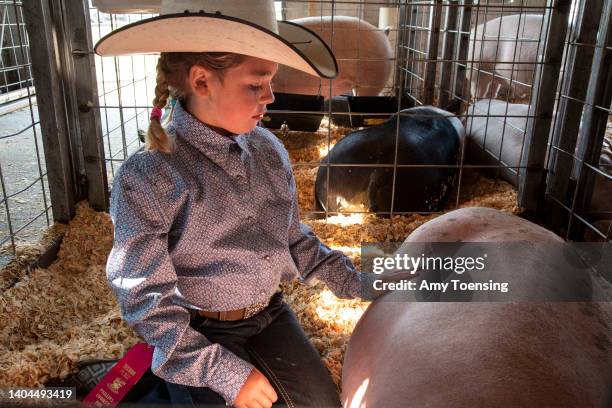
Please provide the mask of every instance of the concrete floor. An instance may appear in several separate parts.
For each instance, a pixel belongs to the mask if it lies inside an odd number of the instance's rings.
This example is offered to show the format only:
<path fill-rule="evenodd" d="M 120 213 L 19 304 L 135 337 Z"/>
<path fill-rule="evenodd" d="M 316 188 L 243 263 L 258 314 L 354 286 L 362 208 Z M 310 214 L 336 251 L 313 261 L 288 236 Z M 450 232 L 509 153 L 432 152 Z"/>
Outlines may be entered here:
<path fill-rule="evenodd" d="M 0 187 L 0 201 L 7 195 L 17 194 L 5 203 L 0 203 L 0 243 L 0 268 L 10 261 L 13 256 L 13 250 L 10 238 L 10 231 L 15 232 L 31 221 L 31 224 L 13 236 L 17 246 L 35 242 L 41 237 L 42 233 L 53 221 L 47 176 L 41 178 L 46 172 L 46 164 L 43 150 L 42 137 L 39 124 L 31 125 L 39 121 L 36 103 L 31 108 L 28 106 L 0 116 L 0 137 L 17 134 L 0 140 L 0 168 L 4 181 L 5 190 Z M 144 129 L 148 126 L 148 116 L 145 108 L 134 108 L 138 103 L 146 107 L 146 101 L 136 101 L 134 95 L 145 95 L 145 81 L 135 82 L 131 81 L 123 85 L 120 105 L 116 91 L 104 95 L 100 86 L 100 105 L 109 107 L 100 109 L 105 155 L 107 159 L 107 174 L 110 185 L 114 174 L 124 159 L 141 146 L 137 136 L 137 128 Z M 116 88 L 116 82 L 107 84 L 108 89 Z M 128 106 L 121 109 L 117 106 Z M 47 213 L 43 194 L 46 200 Z M 9 228 L 9 213 L 11 228 Z"/>

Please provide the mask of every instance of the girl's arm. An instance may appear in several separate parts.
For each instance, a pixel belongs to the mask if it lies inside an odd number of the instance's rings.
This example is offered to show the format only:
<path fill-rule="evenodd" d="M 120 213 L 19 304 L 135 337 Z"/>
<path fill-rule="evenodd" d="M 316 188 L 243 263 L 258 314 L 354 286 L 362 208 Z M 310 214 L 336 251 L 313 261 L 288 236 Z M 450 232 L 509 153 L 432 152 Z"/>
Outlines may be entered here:
<path fill-rule="evenodd" d="M 372 300 L 381 295 L 373 289 L 374 275 L 356 271 L 355 267 L 349 258 L 340 251 L 332 250 L 320 241 L 309 227 L 300 222 L 296 185 L 288 153 L 280 141 L 276 140 L 276 148 L 279 152 L 287 175 L 290 193 L 292 197 L 291 212 L 291 219 L 289 229 L 289 249 L 302 279 L 309 282 L 318 279 L 323 281 L 337 297 L 346 299 L 359 297 L 366 300 Z"/>
<path fill-rule="evenodd" d="M 203 335 L 190 327 L 190 315 L 187 309 L 172 302 L 177 290 L 177 276 L 168 251 L 168 233 L 172 224 L 163 211 L 148 176 L 154 177 L 156 165 L 146 165 L 151 156 L 145 152 L 131 157 L 125 162 L 116 175 L 111 195 L 110 212 L 114 227 L 114 245 L 107 262 L 107 277 L 120 306 L 124 320 L 149 344 L 154 346 L 152 372 L 169 382 L 198 387 L 208 387 L 221 395 L 229 404 L 233 402 L 254 366 L 240 358 L 217 343 L 212 343 Z"/>

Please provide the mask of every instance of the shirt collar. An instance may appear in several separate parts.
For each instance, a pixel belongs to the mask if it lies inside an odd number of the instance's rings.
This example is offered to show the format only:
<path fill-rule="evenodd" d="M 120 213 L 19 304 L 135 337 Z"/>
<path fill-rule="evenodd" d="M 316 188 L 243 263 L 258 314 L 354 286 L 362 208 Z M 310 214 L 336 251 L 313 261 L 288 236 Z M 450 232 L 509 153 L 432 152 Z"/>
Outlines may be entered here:
<path fill-rule="evenodd" d="M 228 136 L 221 134 L 214 130 L 187 111 L 178 100 L 174 107 L 172 118 L 172 123 L 177 132 L 179 137 L 181 137 L 190 144 L 209 157 L 216 161 L 220 154 L 224 156 L 228 154 L 232 145 L 237 145 L 243 150 L 247 150 L 246 134 Z"/>

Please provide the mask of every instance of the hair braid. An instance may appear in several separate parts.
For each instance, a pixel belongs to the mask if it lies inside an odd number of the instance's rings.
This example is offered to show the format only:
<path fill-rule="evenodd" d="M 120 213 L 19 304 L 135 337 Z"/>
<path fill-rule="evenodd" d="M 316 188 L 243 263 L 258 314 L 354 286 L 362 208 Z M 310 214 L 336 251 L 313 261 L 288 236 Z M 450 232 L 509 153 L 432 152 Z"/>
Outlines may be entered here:
<path fill-rule="evenodd" d="M 151 119 L 146 138 L 145 148 L 148 150 L 158 150 L 165 153 L 171 153 L 174 148 L 173 142 L 162 126 L 159 118 L 155 117 Z M 163 65 L 164 61 L 161 55 L 156 66 L 157 73 L 156 78 L 155 97 L 153 100 L 153 106 L 162 109 L 166 106 L 170 93 L 164 72 Z"/>

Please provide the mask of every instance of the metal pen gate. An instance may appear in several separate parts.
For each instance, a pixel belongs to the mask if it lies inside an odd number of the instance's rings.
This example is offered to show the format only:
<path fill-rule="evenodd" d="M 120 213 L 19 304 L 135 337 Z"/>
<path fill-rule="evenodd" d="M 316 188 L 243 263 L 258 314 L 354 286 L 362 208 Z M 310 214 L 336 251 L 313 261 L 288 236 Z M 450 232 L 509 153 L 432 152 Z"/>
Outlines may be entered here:
<path fill-rule="evenodd" d="M 612 1 L 593 2 L 562 0 L 507 0 L 347 1 L 278 1 L 280 16 L 289 19 L 305 16 L 351 15 L 375 25 L 383 14 L 395 20 L 386 20 L 393 43 L 393 72 L 381 94 L 398 96 L 397 114 L 402 100 L 444 107 L 455 102 L 466 126 L 479 118 L 486 122 L 483 142 L 470 144 L 472 149 L 484 151 L 491 161 L 470 162 L 466 143 L 456 167 L 459 171 L 458 189 L 462 185 L 461 173 L 465 168 L 494 169 L 494 175 L 501 178 L 507 170 L 519 191 L 519 203 L 526 215 L 545 220 L 547 225 L 571 239 L 582 239 L 584 227 L 601 239 L 610 239 L 610 223 L 610 207 L 604 207 L 591 212 L 592 190 L 611 184 L 609 167 L 601 153 L 610 114 L 610 9 Z M 40 121 L 32 114 L 32 129 L 42 136 L 46 166 L 41 162 L 38 183 L 48 174 L 51 207 L 54 221 L 67 222 L 73 217 L 76 201 L 86 198 L 95 209 L 107 209 L 109 183 L 118 164 L 141 145 L 137 131 L 147 127 L 156 60 L 154 56 L 103 58 L 95 56 L 92 49 L 96 40 L 113 29 L 152 14 L 108 14 L 99 12 L 84 1 L 39 0 L 23 3 L 13 0 L 0 5 L 22 10 L 28 33 L 23 32 L 19 47 L 32 61 Z M 503 156 L 503 149 L 488 149 L 486 130 L 496 120 L 503 130 L 500 144 L 503 148 L 506 129 L 520 135 L 522 148 L 519 163 L 508 163 Z M 517 18 L 520 27 L 526 15 L 542 16 L 537 38 L 518 31 L 508 38 L 502 31 L 486 33 L 490 21 Z M 484 92 L 505 104 L 501 113 L 492 112 L 490 103 L 484 110 L 477 110 L 471 88 Z M 489 48 L 502 49 L 505 43 L 514 44 L 515 53 L 504 61 L 488 61 L 482 57 Z M 527 89 L 528 98 L 523 100 L 525 114 L 513 115 L 509 111 L 518 101 L 514 90 L 520 87 Z M 14 215 L 9 189 L 4 189 L 3 214 L 7 220 Z M 530 62 L 521 61 L 522 49 L 537 48 L 538 59 Z M 8 227 L 0 239 L 6 244 L 19 233 Z M 507 63 L 503 68 L 486 68 L 485 62 Z M 341 115 L 330 107 L 324 113 Z M 16 181 L 8 179 L 5 184 L 12 185 Z M 319 165 L 314 162 L 295 165 Z M 156 1 L 142 1 L 145 6 Z"/>

